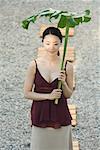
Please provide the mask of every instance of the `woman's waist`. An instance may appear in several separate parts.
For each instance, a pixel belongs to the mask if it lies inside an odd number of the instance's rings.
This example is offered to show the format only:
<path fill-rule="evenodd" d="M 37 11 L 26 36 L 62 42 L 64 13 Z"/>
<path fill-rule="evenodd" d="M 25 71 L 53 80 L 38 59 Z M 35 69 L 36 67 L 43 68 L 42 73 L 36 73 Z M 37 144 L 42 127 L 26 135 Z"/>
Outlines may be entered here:
<path fill-rule="evenodd" d="M 49 87 L 36 87 L 34 90 L 34 92 L 41 93 L 48 93 L 52 92 L 53 88 Z"/>
<path fill-rule="evenodd" d="M 57 118 L 55 117 L 60 116 L 62 117 L 62 115 L 70 113 L 69 112 L 69 110 L 67 105 L 67 101 L 64 99 L 59 99 L 59 102 L 56 106 L 54 102 L 54 101 L 49 100 L 39 101 L 33 101 L 31 109 L 31 113 L 32 111 L 33 115 L 36 115 L 40 117 L 40 115 L 42 119 L 43 115 L 45 118 L 51 118 L 49 117 L 53 118 Z"/>

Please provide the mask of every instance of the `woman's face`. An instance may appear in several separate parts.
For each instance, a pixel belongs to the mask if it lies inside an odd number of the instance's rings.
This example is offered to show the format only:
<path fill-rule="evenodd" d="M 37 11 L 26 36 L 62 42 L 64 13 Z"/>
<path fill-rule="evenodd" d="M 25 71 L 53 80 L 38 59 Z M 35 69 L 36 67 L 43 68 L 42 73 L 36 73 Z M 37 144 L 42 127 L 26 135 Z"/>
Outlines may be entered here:
<path fill-rule="evenodd" d="M 59 51 L 59 48 L 61 44 L 59 37 L 56 36 L 51 34 L 47 34 L 49 35 L 46 35 L 43 41 L 43 43 L 45 50 L 52 54 L 56 54 L 57 56 L 57 52 Z"/>

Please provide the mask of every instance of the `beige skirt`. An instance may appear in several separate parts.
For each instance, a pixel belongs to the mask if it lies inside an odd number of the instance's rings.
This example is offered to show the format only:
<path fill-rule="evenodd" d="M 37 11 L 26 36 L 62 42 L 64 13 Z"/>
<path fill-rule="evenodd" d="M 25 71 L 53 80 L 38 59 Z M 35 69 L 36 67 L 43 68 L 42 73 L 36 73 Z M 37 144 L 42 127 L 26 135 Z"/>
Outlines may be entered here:
<path fill-rule="evenodd" d="M 73 150 L 72 145 L 72 129 L 70 124 L 69 126 L 65 126 L 58 129 L 50 128 L 52 127 L 42 128 L 34 126 L 32 126 L 32 130 L 31 143 L 31 149 L 29 150 Z"/>

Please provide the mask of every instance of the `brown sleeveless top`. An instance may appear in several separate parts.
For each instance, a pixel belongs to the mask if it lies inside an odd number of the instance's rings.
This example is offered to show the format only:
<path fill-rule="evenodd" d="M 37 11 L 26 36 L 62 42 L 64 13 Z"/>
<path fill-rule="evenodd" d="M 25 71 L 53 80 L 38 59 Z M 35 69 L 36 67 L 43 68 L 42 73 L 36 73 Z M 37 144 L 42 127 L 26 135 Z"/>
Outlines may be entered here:
<path fill-rule="evenodd" d="M 44 128 L 47 127 L 60 128 L 62 126 L 66 126 L 71 124 L 71 120 L 72 118 L 68 108 L 67 101 L 67 100 L 64 96 L 62 91 L 61 99 L 60 97 L 58 104 L 54 104 L 54 101 L 49 100 L 37 101 L 33 100 L 33 102 L 31 108 L 31 117 L 32 125 Z M 53 89 L 57 89 L 58 82 L 58 78 L 57 78 L 50 83 L 49 83 L 45 80 L 41 74 L 38 69 L 36 60 L 35 59 L 36 65 L 36 71 L 34 83 L 35 85 L 34 92 L 41 93 L 51 93 Z M 67 60 L 65 66 L 64 70 L 65 69 L 66 69 Z"/>

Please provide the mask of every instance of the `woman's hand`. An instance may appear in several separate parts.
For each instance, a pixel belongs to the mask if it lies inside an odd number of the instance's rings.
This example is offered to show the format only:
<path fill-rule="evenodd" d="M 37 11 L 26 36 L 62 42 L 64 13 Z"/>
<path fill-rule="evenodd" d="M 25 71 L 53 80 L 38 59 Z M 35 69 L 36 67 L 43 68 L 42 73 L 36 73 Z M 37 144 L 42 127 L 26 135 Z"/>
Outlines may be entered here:
<path fill-rule="evenodd" d="M 65 84 L 66 82 L 66 75 L 65 70 L 61 70 L 59 76 L 58 75 L 58 80 L 61 80 L 62 84 Z"/>
<path fill-rule="evenodd" d="M 54 89 L 49 95 L 49 99 L 52 100 L 59 99 L 61 97 L 62 91 L 61 89 Z"/>

